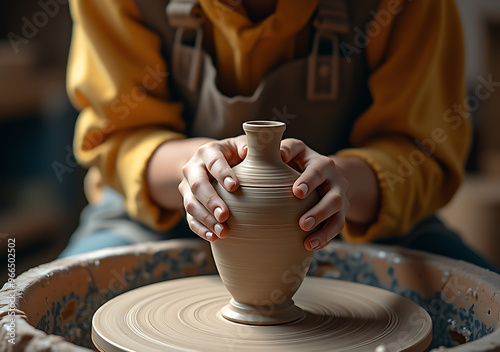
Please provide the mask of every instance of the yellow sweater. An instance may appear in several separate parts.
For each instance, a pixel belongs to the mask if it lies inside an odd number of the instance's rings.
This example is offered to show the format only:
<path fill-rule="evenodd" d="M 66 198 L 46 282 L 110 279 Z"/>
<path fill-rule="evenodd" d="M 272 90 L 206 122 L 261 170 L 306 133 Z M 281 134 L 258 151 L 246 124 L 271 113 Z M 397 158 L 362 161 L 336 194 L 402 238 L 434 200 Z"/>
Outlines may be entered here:
<path fill-rule="evenodd" d="M 382 0 L 378 12 L 390 16 L 375 18 L 366 51 L 370 71 L 369 86 L 374 102 L 356 121 L 349 140 L 354 148 L 343 150 L 337 154 L 356 156 L 365 159 L 377 173 L 381 192 L 380 210 L 376 222 L 362 229 L 348 221 L 342 234 L 345 239 L 358 242 L 404 234 L 419 220 L 435 211 L 449 201 L 460 184 L 470 139 L 468 120 L 452 111 L 454 104 L 464 104 L 464 59 L 461 26 L 457 10 L 453 1 L 420 0 L 416 1 Z M 159 208 L 149 197 L 145 174 L 149 158 L 159 145 L 168 140 L 185 138 L 181 103 L 172 101 L 165 79 L 168 70 L 160 52 L 160 37 L 141 22 L 141 16 L 133 0 L 70 0 L 74 25 L 67 80 L 69 96 L 81 113 L 77 122 L 74 141 L 75 156 L 83 165 L 98 167 L 101 181 L 123 194 L 126 207 L 131 217 L 156 229 L 166 229 L 177 221 L 179 213 Z M 259 24 L 251 24 L 241 6 L 232 11 L 220 11 L 223 2 L 215 0 L 200 0 L 205 15 L 213 24 L 211 41 L 217 58 L 218 84 L 226 94 L 251 94 L 262 78 L 277 66 L 297 56 L 296 40 L 314 12 L 317 2 L 308 0 L 279 0 L 274 14 Z M 136 88 L 147 85 L 147 92 Z M 276 18 L 281 25 L 276 27 Z"/>

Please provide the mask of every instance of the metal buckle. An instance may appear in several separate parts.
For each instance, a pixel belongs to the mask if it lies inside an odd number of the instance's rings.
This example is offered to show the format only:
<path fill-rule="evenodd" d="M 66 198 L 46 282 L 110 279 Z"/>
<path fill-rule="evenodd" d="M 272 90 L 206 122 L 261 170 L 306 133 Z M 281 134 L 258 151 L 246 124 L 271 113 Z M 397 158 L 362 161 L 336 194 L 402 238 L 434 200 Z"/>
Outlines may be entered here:
<path fill-rule="evenodd" d="M 171 0 L 166 7 L 166 15 L 170 25 L 175 28 L 181 27 L 184 28 L 196 29 L 201 23 L 201 11 L 198 4 L 198 0 Z"/>
<path fill-rule="evenodd" d="M 337 99 L 338 94 L 339 58 L 339 42 L 338 37 L 333 31 L 318 29 L 314 37 L 313 48 L 311 53 L 308 58 L 307 93 L 308 100 L 313 101 L 331 101 Z M 320 41 L 328 41 L 331 43 L 332 51 L 331 55 L 319 55 Z"/>

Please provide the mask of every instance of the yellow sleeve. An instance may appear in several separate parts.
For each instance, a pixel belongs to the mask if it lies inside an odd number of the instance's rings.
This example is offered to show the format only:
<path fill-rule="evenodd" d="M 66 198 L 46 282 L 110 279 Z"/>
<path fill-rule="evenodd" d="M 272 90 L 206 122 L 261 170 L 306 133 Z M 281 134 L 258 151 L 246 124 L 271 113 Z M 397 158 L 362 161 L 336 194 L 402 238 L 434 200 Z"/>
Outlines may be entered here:
<path fill-rule="evenodd" d="M 72 102 L 81 112 L 77 121 L 74 140 L 75 155 L 82 165 L 98 167 L 104 183 L 114 188 L 124 196 L 126 208 L 132 218 L 158 229 L 168 228 L 176 221 L 178 213 L 164 210 L 153 203 L 149 197 L 145 176 L 148 161 L 158 146 L 168 140 L 183 138 L 184 123 L 181 117 L 182 107 L 180 103 L 170 101 L 170 94 L 167 85 L 167 67 L 161 55 L 159 36 L 141 23 L 140 13 L 132 0 L 71 0 L 70 5 L 74 25 L 68 67 L 67 83 L 68 93 Z"/>
<path fill-rule="evenodd" d="M 455 3 L 451 0 L 436 1 L 432 0 L 402 1 L 396 15 L 394 9 L 394 0 L 383 0 L 379 9 L 378 32 L 374 26 L 367 49 L 367 57 L 371 73 L 369 85 L 373 100 L 372 106 L 356 120 L 350 140 L 353 149 L 339 151 L 339 155 L 360 157 L 369 163 L 377 175 L 381 193 L 379 213 L 376 221 L 366 228 L 348 221 L 342 235 L 346 240 L 354 242 L 364 242 L 379 238 L 404 235 L 421 219 L 431 214 L 450 200 L 460 184 L 463 176 L 463 166 L 468 152 L 470 137 L 468 116 L 465 111 L 464 56 L 462 29 Z M 391 20 L 387 23 L 388 13 Z"/>

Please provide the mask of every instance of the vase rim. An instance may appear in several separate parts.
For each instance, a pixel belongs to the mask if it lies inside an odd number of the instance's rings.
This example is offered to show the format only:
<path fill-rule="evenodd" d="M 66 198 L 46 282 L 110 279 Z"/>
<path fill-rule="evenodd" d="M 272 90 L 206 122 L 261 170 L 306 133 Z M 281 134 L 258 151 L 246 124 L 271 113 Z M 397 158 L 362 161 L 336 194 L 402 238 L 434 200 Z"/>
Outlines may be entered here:
<path fill-rule="evenodd" d="M 259 129 L 260 130 L 264 128 L 277 128 L 281 129 L 282 128 L 286 128 L 286 124 L 284 122 L 278 121 L 256 120 L 251 120 L 253 121 L 248 121 L 243 123 L 243 129 L 247 131 L 248 130 L 255 130 Z"/>

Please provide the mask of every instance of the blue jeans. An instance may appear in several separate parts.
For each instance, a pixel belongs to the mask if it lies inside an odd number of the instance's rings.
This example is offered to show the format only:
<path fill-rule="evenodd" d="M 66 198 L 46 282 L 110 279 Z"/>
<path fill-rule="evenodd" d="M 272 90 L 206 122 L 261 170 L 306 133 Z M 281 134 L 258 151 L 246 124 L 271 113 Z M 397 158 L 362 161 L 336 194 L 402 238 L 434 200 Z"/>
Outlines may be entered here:
<path fill-rule="evenodd" d="M 468 262 L 495 272 L 500 273 L 499 268 L 474 251 L 465 244 L 457 233 L 447 228 L 439 218 L 435 216 L 430 216 L 417 224 L 406 236 L 399 238 L 394 238 L 376 241 L 375 243 L 386 245 L 395 245 L 411 249 L 418 250 L 451 258 Z"/>
<path fill-rule="evenodd" d="M 92 205 L 88 205 L 81 213 L 79 226 L 71 237 L 67 246 L 58 257 L 60 258 L 83 253 L 99 249 L 135 244 L 150 241 L 155 241 L 178 238 L 194 238 L 196 235 L 189 229 L 185 220 L 180 221 L 178 224 L 168 231 L 156 231 L 131 219 L 124 208 L 122 196 L 118 193 L 110 188 L 104 188 L 102 200 L 98 204 Z"/>
<path fill-rule="evenodd" d="M 89 205 L 82 211 L 80 225 L 71 238 L 66 248 L 59 256 L 63 257 L 83 253 L 98 249 L 134 244 L 149 241 L 155 241 L 178 238 L 193 238 L 197 236 L 190 231 L 185 221 L 181 221 L 173 228 L 164 232 L 155 231 L 133 220 L 128 216 L 124 207 L 122 197 L 113 189 L 105 188 L 102 201 L 96 205 Z M 463 260 L 499 273 L 499 269 L 468 247 L 455 232 L 449 229 L 435 216 L 430 216 L 416 225 L 406 236 L 376 241 L 375 243 L 387 245 L 394 245 L 440 255 L 455 259 Z"/>

